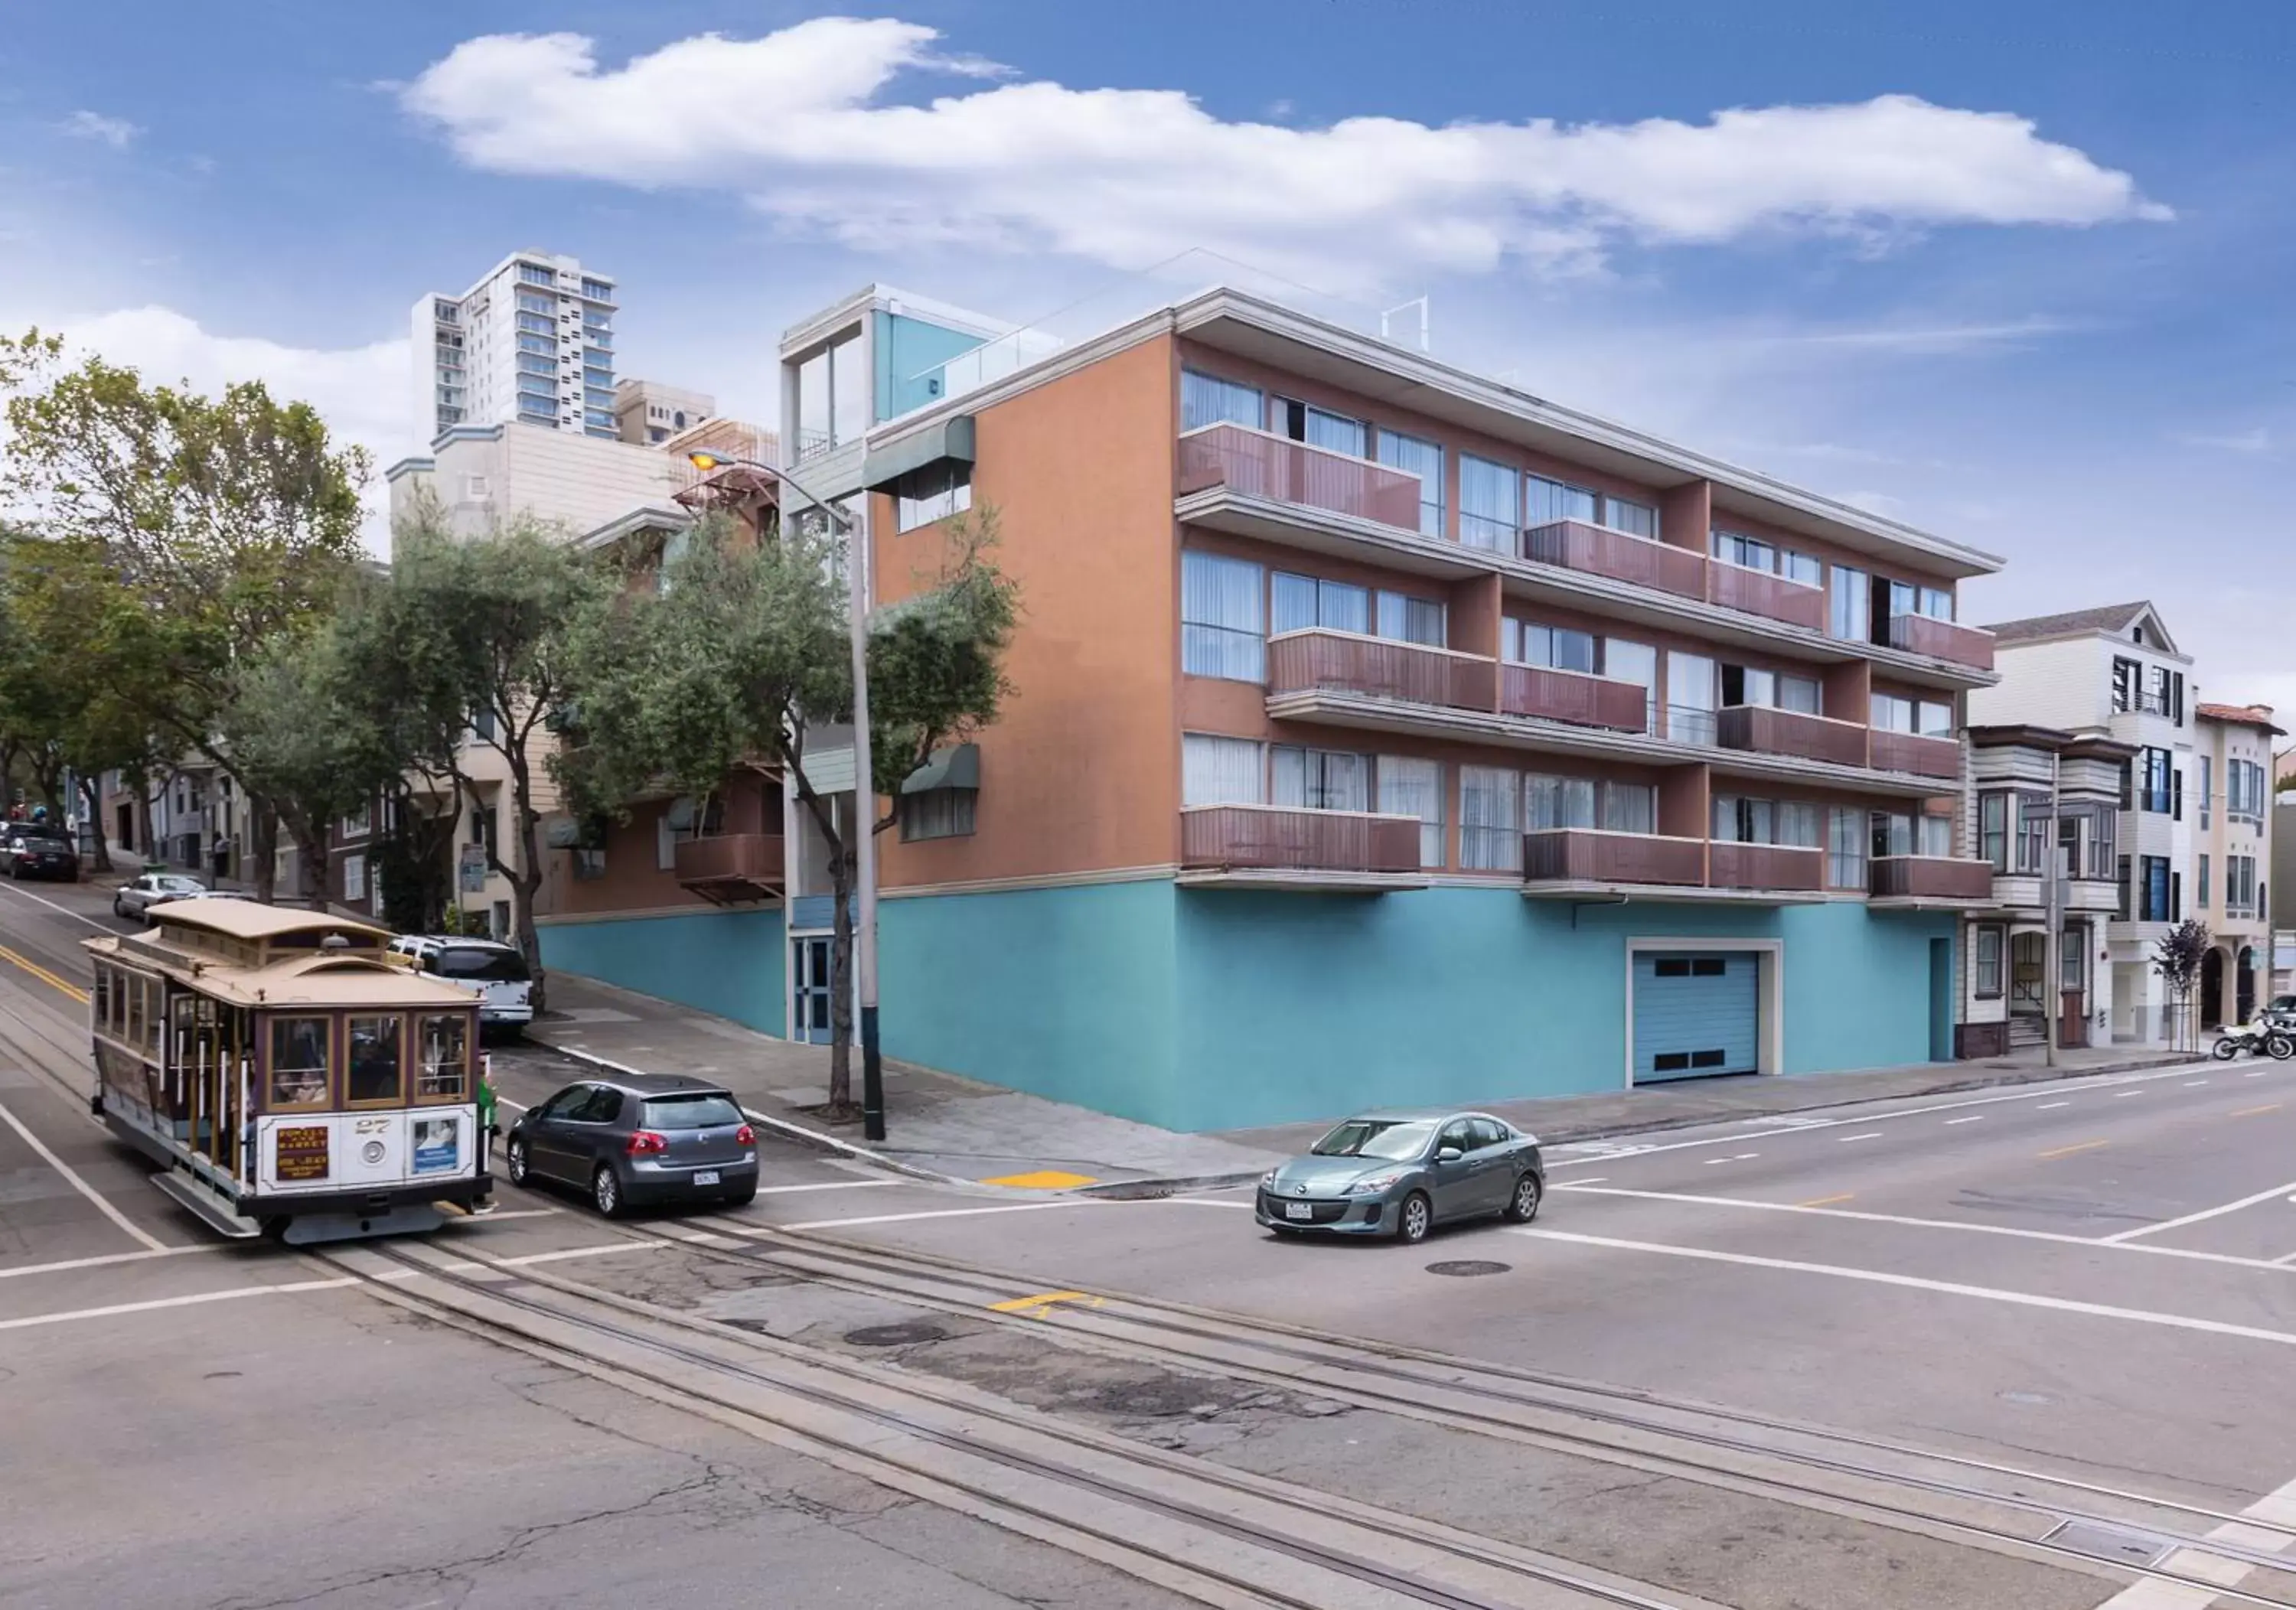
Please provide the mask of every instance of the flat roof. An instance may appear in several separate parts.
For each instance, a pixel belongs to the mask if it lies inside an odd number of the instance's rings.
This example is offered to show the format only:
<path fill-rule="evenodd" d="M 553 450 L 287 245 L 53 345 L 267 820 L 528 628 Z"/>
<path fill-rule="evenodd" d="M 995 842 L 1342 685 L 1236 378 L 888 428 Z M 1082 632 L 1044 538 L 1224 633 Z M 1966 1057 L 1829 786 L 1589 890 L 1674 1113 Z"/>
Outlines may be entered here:
<path fill-rule="evenodd" d="M 192 897 L 152 907 L 148 915 L 158 927 L 178 926 L 197 928 L 242 940 L 259 941 L 284 935 L 313 932 L 368 935 L 379 947 L 391 936 L 388 929 L 357 919 L 305 909 L 268 905 L 254 901 Z"/>

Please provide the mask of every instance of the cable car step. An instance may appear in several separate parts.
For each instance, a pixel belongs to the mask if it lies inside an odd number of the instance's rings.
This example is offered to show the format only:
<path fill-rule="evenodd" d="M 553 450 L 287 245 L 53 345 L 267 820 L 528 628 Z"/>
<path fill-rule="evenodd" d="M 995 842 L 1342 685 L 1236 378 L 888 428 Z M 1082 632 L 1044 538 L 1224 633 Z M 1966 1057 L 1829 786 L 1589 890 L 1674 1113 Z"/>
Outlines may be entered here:
<path fill-rule="evenodd" d="M 258 1224 L 231 1211 L 212 1191 L 180 1170 L 169 1170 L 153 1176 L 152 1182 L 156 1188 L 223 1236 L 241 1239 L 256 1238 L 263 1233 Z"/>

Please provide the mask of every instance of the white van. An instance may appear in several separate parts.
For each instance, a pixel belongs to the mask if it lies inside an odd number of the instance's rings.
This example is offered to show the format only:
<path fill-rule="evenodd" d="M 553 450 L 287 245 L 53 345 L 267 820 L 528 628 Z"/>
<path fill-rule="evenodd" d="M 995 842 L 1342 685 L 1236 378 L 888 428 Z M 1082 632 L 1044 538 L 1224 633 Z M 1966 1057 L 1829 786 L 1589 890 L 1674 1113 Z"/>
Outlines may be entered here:
<path fill-rule="evenodd" d="M 419 970 L 471 991 L 480 998 L 480 1027 L 498 1027 L 518 1032 L 532 1020 L 530 975 L 521 952 L 513 946 L 493 940 L 439 936 L 403 936 L 390 942 L 390 950 L 413 958 Z"/>

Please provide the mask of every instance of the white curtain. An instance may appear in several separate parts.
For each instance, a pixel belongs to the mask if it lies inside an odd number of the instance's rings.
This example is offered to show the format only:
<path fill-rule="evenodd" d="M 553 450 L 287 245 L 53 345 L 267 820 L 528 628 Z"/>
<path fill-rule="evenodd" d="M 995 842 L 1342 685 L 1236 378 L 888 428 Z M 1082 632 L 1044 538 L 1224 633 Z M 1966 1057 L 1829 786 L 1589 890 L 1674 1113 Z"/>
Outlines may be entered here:
<path fill-rule="evenodd" d="M 1794 675 L 1780 674 L 1775 681 L 1775 699 L 1778 707 L 1788 710 L 1814 715 L 1821 714 L 1821 685 L 1816 680 Z"/>
<path fill-rule="evenodd" d="M 1445 864 L 1444 822 L 1445 812 L 1440 764 L 1436 761 L 1382 755 L 1376 764 L 1381 813 L 1418 817 L 1422 823 L 1422 866 L 1440 867 Z"/>
<path fill-rule="evenodd" d="M 1658 512 L 1655 507 L 1632 500 L 1606 495 L 1603 500 L 1603 523 L 1612 528 L 1646 538 L 1656 539 L 1659 531 Z"/>
<path fill-rule="evenodd" d="M 1265 803 L 1261 746 L 1253 740 L 1192 733 L 1184 735 L 1183 763 L 1183 805 L 1189 805 Z"/>
<path fill-rule="evenodd" d="M 1460 772 L 1462 804 L 1462 865 L 1471 869 L 1518 870 L 1521 868 L 1520 774 L 1509 769 L 1463 766 Z"/>
<path fill-rule="evenodd" d="M 1447 645 L 1447 608 L 1444 603 L 1383 591 L 1377 595 L 1379 636 L 1437 647 Z"/>
<path fill-rule="evenodd" d="M 1516 548 L 1520 486 L 1517 472 L 1508 467 L 1464 454 L 1461 458 L 1461 542 L 1466 545 L 1512 552 Z"/>
<path fill-rule="evenodd" d="M 1269 803 L 1282 807 L 1361 812 L 1368 808 L 1369 768 L 1365 756 L 1350 752 L 1330 752 L 1281 745 L 1271 751 Z"/>
<path fill-rule="evenodd" d="M 1602 827 L 1611 831 L 1641 834 L 1655 833 L 1656 790 L 1653 785 L 1607 782 L 1603 790 Z"/>
<path fill-rule="evenodd" d="M 1529 831 L 1573 828 L 1593 828 L 1596 822 L 1595 780 L 1533 773 L 1526 777 L 1526 819 Z"/>
<path fill-rule="evenodd" d="M 1423 535 L 1439 537 L 1445 535 L 1444 503 L 1443 448 L 1436 444 L 1385 429 L 1378 433 L 1379 462 L 1419 477 L 1421 483 L 1421 527 Z"/>
<path fill-rule="evenodd" d="M 1265 645 L 1262 633 L 1261 571 L 1259 564 L 1189 549 L 1183 553 L 1183 669 L 1189 674 L 1250 682 L 1265 681 Z"/>
<path fill-rule="evenodd" d="M 1525 504 L 1523 523 L 1528 529 L 1565 519 L 1574 519 L 1591 524 L 1597 522 L 1597 494 L 1589 490 L 1536 476 L 1524 477 Z"/>
<path fill-rule="evenodd" d="M 1305 439 L 1311 445 L 1359 458 L 1366 456 L 1365 428 L 1360 421 L 1308 407 L 1305 413 Z"/>
<path fill-rule="evenodd" d="M 1264 428 L 1266 417 L 1261 394 L 1256 389 L 1193 371 L 1184 371 L 1182 382 L 1183 430 L 1191 430 L 1214 423 L 1231 422 L 1256 429 Z"/>
<path fill-rule="evenodd" d="M 1819 821 L 1819 807 L 1808 802 L 1781 802 L 1777 808 L 1775 843 L 1802 847 L 1818 847 L 1822 843 Z"/>
<path fill-rule="evenodd" d="M 1832 887 L 1863 890 L 1868 883 L 1866 867 L 1868 830 L 1867 812 L 1859 808 L 1835 806 L 1830 809 L 1828 882 Z"/>

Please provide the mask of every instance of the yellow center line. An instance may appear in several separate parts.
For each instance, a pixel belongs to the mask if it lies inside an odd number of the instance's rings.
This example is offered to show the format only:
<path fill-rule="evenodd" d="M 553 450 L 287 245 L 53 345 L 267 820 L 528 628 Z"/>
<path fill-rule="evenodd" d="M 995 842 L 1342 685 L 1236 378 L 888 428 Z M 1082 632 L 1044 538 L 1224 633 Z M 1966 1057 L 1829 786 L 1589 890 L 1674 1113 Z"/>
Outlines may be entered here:
<path fill-rule="evenodd" d="M 2045 1160 L 2056 1158 L 2110 1146 L 2110 1141 L 2103 1139 L 2096 1139 L 2038 1153 L 2038 1157 Z"/>
<path fill-rule="evenodd" d="M 1807 1200 L 1797 1205 L 1801 1207 L 1809 1208 L 1834 1205 L 1852 1200 L 1856 1193 L 1841 1193 L 1841 1194 Z"/>
<path fill-rule="evenodd" d="M 1098 1306 L 1100 1299 L 1079 1291 L 1056 1291 L 1020 1297 L 989 1304 L 989 1311 L 1046 1318 L 1054 1304 L 1072 1302 Z"/>
<path fill-rule="evenodd" d="M 2283 1103 L 2275 1102 L 2236 1110 L 2230 1116 L 2255 1116 L 2279 1110 Z"/>
<path fill-rule="evenodd" d="M 0 960 L 4 960 L 82 1004 L 89 1000 L 88 993 L 10 949 L 0 947 Z"/>

